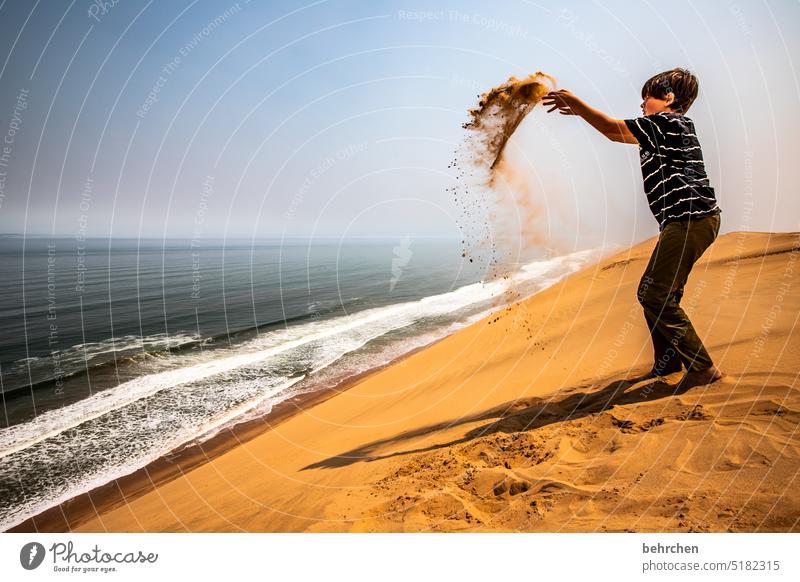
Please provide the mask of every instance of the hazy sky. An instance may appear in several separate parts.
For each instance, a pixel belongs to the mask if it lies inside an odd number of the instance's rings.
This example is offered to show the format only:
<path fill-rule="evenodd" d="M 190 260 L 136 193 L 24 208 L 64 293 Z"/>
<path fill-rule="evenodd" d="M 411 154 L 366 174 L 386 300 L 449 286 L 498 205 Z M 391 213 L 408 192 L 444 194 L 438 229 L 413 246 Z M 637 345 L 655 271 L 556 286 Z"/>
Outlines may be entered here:
<path fill-rule="evenodd" d="M 409 235 L 458 235 L 455 206 L 446 190 L 455 176 L 447 167 L 464 132 L 461 126 L 478 93 L 512 76 L 543 70 L 590 103 L 621 119 L 639 116 L 640 86 L 652 74 L 678 65 L 692 69 L 701 81 L 700 96 L 688 115 L 695 121 L 722 212 L 722 230 L 800 230 L 799 89 L 796 64 L 800 42 L 800 3 L 792 1 L 597 2 L 373 1 L 262 2 L 97 0 L 54 1 L 6 0 L 0 4 L 0 117 L 0 232 L 76 236 L 219 237 Z M 658 233 L 643 196 L 636 147 L 611 143 L 575 117 L 548 116 L 536 109 L 522 126 L 511 155 L 526 162 L 532 195 L 543 208 L 546 228 L 585 240 L 599 239 L 626 244 Z"/>

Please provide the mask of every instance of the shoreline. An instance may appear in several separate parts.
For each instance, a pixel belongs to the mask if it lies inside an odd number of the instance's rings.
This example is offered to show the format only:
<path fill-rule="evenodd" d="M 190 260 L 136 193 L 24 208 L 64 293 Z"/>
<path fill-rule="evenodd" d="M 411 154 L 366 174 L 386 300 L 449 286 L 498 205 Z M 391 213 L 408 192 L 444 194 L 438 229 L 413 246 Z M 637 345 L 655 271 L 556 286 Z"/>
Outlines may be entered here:
<path fill-rule="evenodd" d="M 277 427 L 289 419 L 318 405 L 335 396 L 347 391 L 368 378 L 446 339 L 464 328 L 478 323 L 507 308 L 507 304 L 496 304 L 479 319 L 468 322 L 442 336 L 412 348 L 404 353 L 376 366 L 344 378 L 334 385 L 290 397 L 274 406 L 270 412 L 262 416 L 241 422 L 220 431 L 201 443 L 197 442 L 197 437 L 167 452 L 132 472 L 95 487 L 48 508 L 3 531 L 11 533 L 31 533 L 68 532 L 103 513 L 116 509 L 170 482 Z M 580 267 L 577 272 L 590 267 L 595 263 L 590 262 Z M 535 290 L 527 299 L 547 289 L 550 285 L 542 289 Z"/>
<path fill-rule="evenodd" d="M 797 281 L 800 233 L 746 234 L 723 234 L 696 264 L 686 288 L 686 309 L 725 377 L 713 384 L 678 389 L 679 373 L 655 381 L 638 375 L 652 366 L 651 339 L 636 296 L 641 274 L 656 241 L 651 239 L 580 269 L 562 281 L 448 335 L 335 385 L 285 401 L 266 416 L 224 431 L 215 439 L 156 461 L 137 474 L 124 478 L 42 513 L 8 531 L 131 532 L 740 532 L 798 531 L 800 499 L 789 485 L 798 475 L 800 444 L 795 430 L 800 418 L 799 350 L 794 317 L 800 310 L 800 296 L 788 292 Z"/>
<path fill-rule="evenodd" d="M 380 365 L 348 377 L 331 387 L 293 396 L 277 404 L 264 416 L 237 424 L 221 431 L 202 443 L 192 441 L 184 444 L 131 473 L 94 488 L 47 509 L 4 531 L 4 533 L 59 533 L 68 532 L 102 513 L 110 511 L 146 494 L 194 469 L 210 462 L 227 452 L 256 438 L 308 409 L 318 405 L 335 396 L 352 388 L 369 377 L 447 338 L 447 334 L 429 343 L 416 347 L 401 355 Z"/>

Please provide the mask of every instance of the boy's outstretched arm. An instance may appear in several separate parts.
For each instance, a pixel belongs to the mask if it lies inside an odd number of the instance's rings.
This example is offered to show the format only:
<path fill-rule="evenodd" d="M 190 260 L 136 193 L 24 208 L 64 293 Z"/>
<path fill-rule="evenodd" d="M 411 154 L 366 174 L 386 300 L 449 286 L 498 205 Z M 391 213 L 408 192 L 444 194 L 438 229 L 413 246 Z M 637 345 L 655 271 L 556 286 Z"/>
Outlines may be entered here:
<path fill-rule="evenodd" d="M 543 99 L 543 104 L 547 107 L 551 107 L 548 112 L 558 109 L 562 115 L 577 115 L 581 117 L 601 133 L 613 141 L 618 142 L 635 144 L 639 141 L 630 131 L 623 120 L 614 119 L 600 111 L 591 107 L 567 90 L 559 90 L 548 93 Z"/>

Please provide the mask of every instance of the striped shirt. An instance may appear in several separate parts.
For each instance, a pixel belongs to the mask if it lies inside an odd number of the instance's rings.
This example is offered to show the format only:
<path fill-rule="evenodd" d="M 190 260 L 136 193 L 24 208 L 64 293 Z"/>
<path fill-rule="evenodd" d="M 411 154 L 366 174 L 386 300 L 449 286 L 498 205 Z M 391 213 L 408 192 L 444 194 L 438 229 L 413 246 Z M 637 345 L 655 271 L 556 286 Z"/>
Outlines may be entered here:
<path fill-rule="evenodd" d="M 640 159 L 645 191 L 650 209 L 658 222 L 661 231 L 668 222 L 709 215 L 720 212 L 713 190 L 706 174 L 700 145 L 692 121 L 679 113 L 660 112 L 658 113 L 624 121 L 639 143 Z"/>

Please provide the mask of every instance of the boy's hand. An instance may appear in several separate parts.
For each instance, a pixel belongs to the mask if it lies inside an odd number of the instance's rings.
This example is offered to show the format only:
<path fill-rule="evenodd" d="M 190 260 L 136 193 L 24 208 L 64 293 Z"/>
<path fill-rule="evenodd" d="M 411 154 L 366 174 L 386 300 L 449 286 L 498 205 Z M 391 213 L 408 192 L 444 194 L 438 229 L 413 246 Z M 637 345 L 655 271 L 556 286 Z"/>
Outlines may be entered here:
<path fill-rule="evenodd" d="M 543 97 L 542 102 L 548 109 L 548 113 L 557 110 L 563 115 L 576 115 L 582 118 L 610 140 L 617 142 L 634 144 L 639 143 L 637 139 L 629 130 L 624 120 L 614 119 L 600 111 L 591 107 L 567 90 L 550 91 Z"/>
<path fill-rule="evenodd" d="M 548 110 L 548 113 L 558 109 L 562 115 L 577 115 L 576 108 L 580 105 L 581 101 L 568 90 L 562 89 L 563 90 L 553 91 L 544 96 L 543 101 L 544 106 L 548 107 L 553 106 Z"/>

